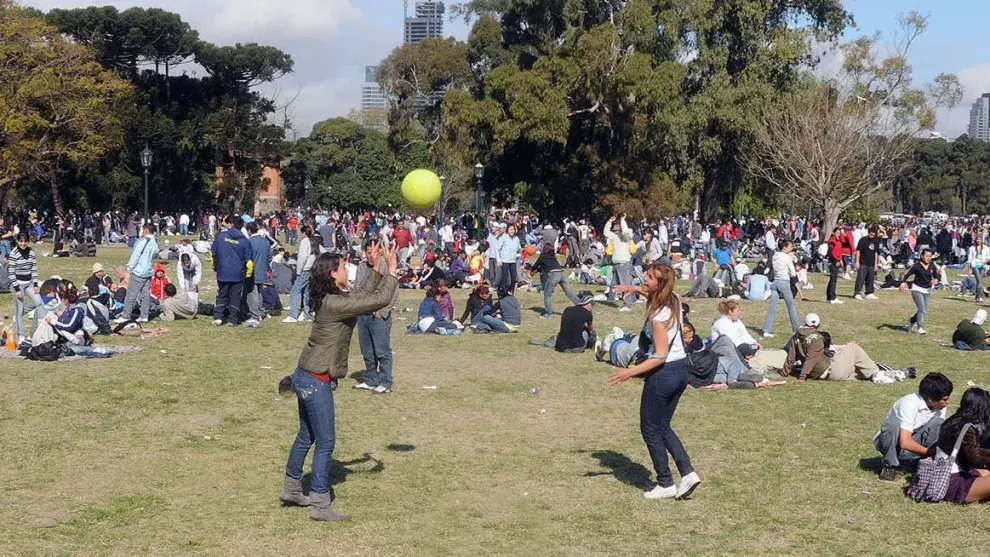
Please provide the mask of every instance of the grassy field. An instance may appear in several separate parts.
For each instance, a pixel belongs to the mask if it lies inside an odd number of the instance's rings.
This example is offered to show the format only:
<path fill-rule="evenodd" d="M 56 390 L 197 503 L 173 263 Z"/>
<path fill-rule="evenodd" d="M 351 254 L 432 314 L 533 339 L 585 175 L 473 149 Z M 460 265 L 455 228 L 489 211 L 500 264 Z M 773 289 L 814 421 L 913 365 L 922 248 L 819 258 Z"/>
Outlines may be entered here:
<path fill-rule="evenodd" d="M 278 500 L 287 452 L 298 426 L 295 397 L 278 397 L 277 382 L 294 368 L 309 326 L 267 322 L 257 329 L 213 328 L 207 319 L 176 323 L 168 336 L 146 341 L 123 339 L 112 343 L 140 345 L 143 351 L 106 360 L 45 364 L 0 359 L 0 555 L 339 555 L 343 556 L 508 555 L 596 556 L 635 555 L 901 555 L 937 550 L 944 555 L 985 555 L 987 507 L 915 504 L 903 496 L 906 481 L 883 483 L 860 462 L 875 457 L 870 441 L 892 402 L 917 388 L 917 380 L 887 386 L 860 382 L 791 384 L 772 390 L 685 393 L 674 423 L 704 482 L 690 501 L 645 501 L 640 494 L 652 473 L 638 427 L 639 381 L 615 389 L 603 386 L 609 368 L 589 355 L 562 355 L 525 344 L 529 337 L 553 335 L 560 320 L 543 321 L 527 309 L 520 335 L 406 336 L 403 319 L 395 322 L 396 382 L 392 395 L 378 396 L 352 390 L 349 378 L 337 393 L 337 443 L 333 468 L 339 511 L 353 515 L 348 523 L 320 524 L 308 519 L 308 510 L 282 508 Z M 877 328 L 884 324 L 902 325 L 914 309 L 908 294 L 882 292 L 879 302 L 853 302 L 850 282 L 841 280 L 842 307 L 824 304 L 824 277 L 813 276 L 812 302 L 799 303 L 799 312 L 817 311 L 836 343 L 856 339 L 880 362 L 944 372 L 956 383 L 955 403 L 968 382 L 988 383 L 990 355 L 939 348 L 959 320 L 972 315 L 975 303 L 935 293 L 926 337 Z M 42 260 L 42 273 L 84 281 L 93 260 Z M 644 305 L 625 315 L 601 303 L 594 312 L 598 327 L 639 327 Z M 715 315 L 713 300 L 693 303 L 693 321 L 704 334 Z M 743 320 L 761 327 L 767 304 L 746 303 Z M 104 249 L 96 260 L 108 265 L 124 261 L 126 249 Z M 538 293 L 519 294 L 525 309 L 542 305 Z M 399 307 L 417 307 L 420 293 L 405 291 Z M 362 368 L 355 338 L 350 371 Z M 786 332 L 787 312 L 780 308 L 777 329 Z M 454 294 L 458 313 L 463 307 L 466 291 Z M 2 295 L 2 308 L 11 307 L 10 295 Z M 558 312 L 567 300 L 559 295 L 555 301 Z"/>

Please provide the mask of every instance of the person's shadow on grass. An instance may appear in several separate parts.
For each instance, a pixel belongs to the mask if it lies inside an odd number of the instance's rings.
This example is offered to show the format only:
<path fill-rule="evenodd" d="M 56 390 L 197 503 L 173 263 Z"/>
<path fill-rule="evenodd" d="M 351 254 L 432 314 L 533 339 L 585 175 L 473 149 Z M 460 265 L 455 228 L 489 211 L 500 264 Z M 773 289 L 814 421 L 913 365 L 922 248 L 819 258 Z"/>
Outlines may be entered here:
<path fill-rule="evenodd" d="M 345 481 L 350 474 L 375 474 L 383 472 L 385 468 L 384 462 L 382 460 L 375 458 L 369 453 L 364 453 L 362 457 L 346 461 L 340 461 L 332 458 L 330 474 L 331 491 L 332 493 L 332 487 Z M 305 473 L 302 479 L 304 493 L 309 494 L 311 489 L 311 473 Z M 363 465 L 369 463 L 375 463 L 372 467 L 365 469 L 355 469 L 351 467 Z"/>
<path fill-rule="evenodd" d="M 643 489 L 649 484 L 651 473 L 647 468 L 622 454 L 611 450 L 599 450 L 591 453 L 592 457 L 598 460 L 600 465 L 610 470 L 606 472 L 586 472 L 583 477 L 593 477 L 611 475 L 621 482 L 639 489 Z M 588 451 L 577 451 L 584 453 Z"/>
<path fill-rule="evenodd" d="M 885 323 L 878 326 L 876 328 L 878 331 L 886 329 L 888 330 L 900 332 L 908 332 L 908 328 L 904 325 L 892 324 Z"/>

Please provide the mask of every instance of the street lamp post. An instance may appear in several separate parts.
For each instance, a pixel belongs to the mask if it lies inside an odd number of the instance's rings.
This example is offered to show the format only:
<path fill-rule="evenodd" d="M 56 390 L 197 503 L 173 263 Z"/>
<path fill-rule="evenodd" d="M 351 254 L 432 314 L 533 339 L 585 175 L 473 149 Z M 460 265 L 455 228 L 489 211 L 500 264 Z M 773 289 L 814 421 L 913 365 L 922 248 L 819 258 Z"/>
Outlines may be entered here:
<path fill-rule="evenodd" d="M 446 186 L 446 179 L 447 179 L 445 175 L 440 175 L 439 179 L 441 187 L 441 192 L 439 213 L 441 226 L 444 220 L 444 215 L 447 196 Z"/>
<path fill-rule="evenodd" d="M 476 185 L 476 210 L 480 216 L 484 213 L 484 194 L 482 184 L 482 179 L 484 175 L 485 168 L 481 163 L 477 163 L 474 168 L 475 169 Z"/>
<path fill-rule="evenodd" d="M 149 216 L 149 200 L 148 193 L 149 173 L 152 162 L 153 154 L 149 147 L 147 146 L 140 152 L 141 163 L 144 170 L 144 214 L 145 222 L 148 222 Z"/>

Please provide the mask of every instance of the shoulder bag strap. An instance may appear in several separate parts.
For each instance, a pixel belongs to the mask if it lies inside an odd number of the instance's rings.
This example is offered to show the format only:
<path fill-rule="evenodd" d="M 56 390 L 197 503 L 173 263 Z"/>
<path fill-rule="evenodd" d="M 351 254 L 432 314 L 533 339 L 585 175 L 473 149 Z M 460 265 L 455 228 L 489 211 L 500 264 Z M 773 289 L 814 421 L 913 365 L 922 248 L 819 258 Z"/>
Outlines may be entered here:
<path fill-rule="evenodd" d="M 962 444 L 965 435 L 970 427 L 973 425 L 968 423 L 963 426 L 957 439 L 950 457 L 951 461 L 955 461 Z"/>

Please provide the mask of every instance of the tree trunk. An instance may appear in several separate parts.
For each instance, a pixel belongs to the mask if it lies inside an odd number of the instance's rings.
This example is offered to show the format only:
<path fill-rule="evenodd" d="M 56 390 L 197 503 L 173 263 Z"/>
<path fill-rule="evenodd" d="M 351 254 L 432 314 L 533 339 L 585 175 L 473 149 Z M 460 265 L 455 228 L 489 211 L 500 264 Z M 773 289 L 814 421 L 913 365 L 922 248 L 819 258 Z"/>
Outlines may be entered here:
<path fill-rule="evenodd" d="M 64 216 L 62 200 L 59 188 L 56 179 L 52 179 L 50 184 L 52 192 L 53 200 L 57 216 Z"/>
<path fill-rule="evenodd" d="M 837 201 L 829 199 L 831 200 L 826 200 L 822 208 L 823 212 L 824 225 L 821 231 L 821 237 L 826 238 L 831 235 L 838 222 L 842 210 Z"/>

